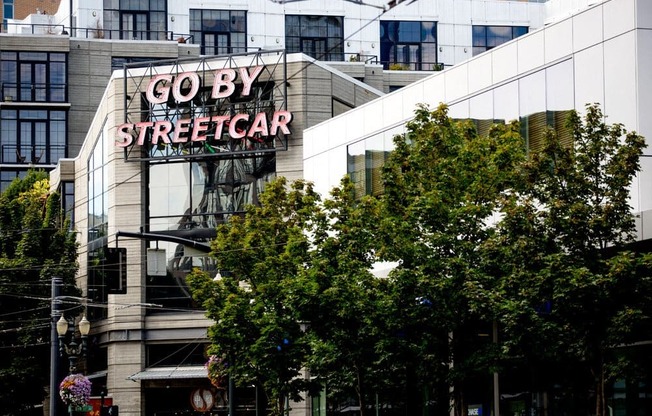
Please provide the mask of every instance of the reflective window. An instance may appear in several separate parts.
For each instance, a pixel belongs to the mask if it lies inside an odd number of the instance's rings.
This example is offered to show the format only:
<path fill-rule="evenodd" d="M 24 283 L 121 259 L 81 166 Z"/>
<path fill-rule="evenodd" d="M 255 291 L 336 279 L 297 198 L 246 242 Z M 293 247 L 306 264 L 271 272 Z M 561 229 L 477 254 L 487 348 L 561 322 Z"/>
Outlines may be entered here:
<path fill-rule="evenodd" d="M 66 218 L 70 220 L 70 229 L 74 228 L 74 182 L 66 181 L 61 181 L 59 192 L 61 196 L 61 208 Z"/>
<path fill-rule="evenodd" d="M 58 110 L 50 110 L 5 109 L 0 112 L 0 163 L 7 164 L 30 164 L 51 165 L 56 164 L 60 158 L 66 157 L 66 126 L 67 112 Z"/>
<path fill-rule="evenodd" d="M 364 195 L 379 195 L 383 193 L 384 189 L 382 182 L 382 169 L 387 158 L 394 145 L 388 143 L 385 139 L 385 134 L 380 134 L 360 142 L 348 146 L 347 153 L 348 173 L 354 185 L 356 197 L 360 197 Z"/>
<path fill-rule="evenodd" d="M 456 120 L 472 120 L 480 135 L 486 135 L 493 124 L 519 120 L 524 144 L 530 152 L 536 152 L 542 149 L 547 131 L 554 131 L 563 146 L 571 146 L 573 137 L 567 123 L 570 113 L 574 109 L 573 80 L 573 60 L 569 59 L 487 91 L 472 96 L 449 105 L 448 116 Z M 392 136 L 402 133 L 395 128 L 347 146 L 347 171 L 354 184 L 356 197 L 382 194 L 383 188 L 380 174 L 385 161 L 393 148 Z"/>
<path fill-rule="evenodd" d="M 152 233 L 170 235 L 207 244 L 215 235 L 215 228 L 233 215 L 243 214 L 247 204 L 255 204 L 266 183 L 275 176 L 275 160 L 272 154 L 262 157 L 238 159 L 210 159 L 194 162 L 166 163 L 154 163 L 149 166 L 149 228 Z M 200 308 L 193 300 L 185 281 L 185 276 L 195 267 L 208 271 L 215 272 L 214 260 L 204 253 L 194 250 L 188 251 L 187 247 L 182 244 L 158 241 L 156 247 L 165 251 L 167 269 L 165 275 L 149 275 L 147 279 L 146 297 L 147 302 L 160 304 L 167 308 L 174 308 L 178 310 Z M 159 313 L 158 309 L 151 309 L 148 313 Z"/>
<path fill-rule="evenodd" d="M 112 39 L 162 40 L 168 40 L 166 14 L 167 16 L 166 1 L 162 0 L 104 0 L 104 16 L 103 20 L 104 26 L 102 30 L 103 36 Z"/>
<path fill-rule="evenodd" d="M 107 197 L 108 185 L 107 171 L 108 159 L 108 146 L 109 140 L 106 123 L 98 138 L 91 154 L 88 160 L 88 242 L 96 240 L 107 235 L 108 215 L 108 201 Z"/>
<path fill-rule="evenodd" d="M 13 19 L 14 17 L 14 0 L 3 0 L 3 23 L 4 29 L 6 32 L 7 28 L 7 19 Z"/>
<path fill-rule="evenodd" d="M 528 27 L 522 26 L 490 26 L 474 25 L 472 29 L 473 55 L 477 55 L 527 33 L 528 33 Z"/>
<path fill-rule="evenodd" d="M 88 170 L 88 248 L 88 272 L 87 297 L 96 303 L 105 303 L 108 299 L 108 292 L 107 283 L 108 275 L 105 265 L 106 254 L 108 242 L 107 238 L 108 218 L 108 180 L 107 176 L 109 136 L 106 121 L 87 162 Z M 106 317 L 106 308 L 89 308 L 89 319 L 97 319 Z"/>
<path fill-rule="evenodd" d="M 66 90 L 67 68 L 67 56 L 63 53 L 33 52 L 1 52 L 0 57 L 0 81 L 2 88 L 2 97 L 4 101 L 37 102 L 66 102 L 67 98 Z"/>
<path fill-rule="evenodd" d="M 440 69 L 437 60 L 437 22 L 408 21 L 380 21 L 380 40 L 381 62 L 386 69 L 433 70 Z"/>
<path fill-rule="evenodd" d="M 285 15 L 285 26 L 286 34 L 285 39 L 287 53 L 294 53 L 301 52 L 318 60 L 327 61 L 344 61 L 343 44 L 343 17 L 335 16 Z"/>
<path fill-rule="evenodd" d="M 25 170 L 8 170 L 4 168 L 0 172 L 0 192 L 4 192 L 13 181 L 17 178 L 24 178 L 28 172 Z"/>
<path fill-rule="evenodd" d="M 201 43 L 201 55 L 221 55 L 235 53 L 246 52 L 246 11 L 228 10 L 220 10 L 190 9 L 190 33 L 192 36 L 193 43 Z"/>

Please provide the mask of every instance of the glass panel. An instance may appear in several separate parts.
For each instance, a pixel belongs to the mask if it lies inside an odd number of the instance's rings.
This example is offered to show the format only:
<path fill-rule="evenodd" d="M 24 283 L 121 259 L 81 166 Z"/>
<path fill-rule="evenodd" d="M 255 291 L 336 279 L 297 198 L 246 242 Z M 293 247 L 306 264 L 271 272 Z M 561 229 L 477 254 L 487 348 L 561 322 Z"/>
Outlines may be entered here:
<path fill-rule="evenodd" d="M 46 87 L 47 83 L 46 72 L 46 64 L 35 64 L 34 67 L 34 97 L 34 101 L 46 101 Z"/>
<path fill-rule="evenodd" d="M 20 101 L 32 101 L 32 66 L 29 64 L 20 64 Z"/>
<path fill-rule="evenodd" d="M 400 22 L 398 30 L 398 42 L 421 42 L 421 32 L 420 28 L 421 24 L 420 22 Z"/>

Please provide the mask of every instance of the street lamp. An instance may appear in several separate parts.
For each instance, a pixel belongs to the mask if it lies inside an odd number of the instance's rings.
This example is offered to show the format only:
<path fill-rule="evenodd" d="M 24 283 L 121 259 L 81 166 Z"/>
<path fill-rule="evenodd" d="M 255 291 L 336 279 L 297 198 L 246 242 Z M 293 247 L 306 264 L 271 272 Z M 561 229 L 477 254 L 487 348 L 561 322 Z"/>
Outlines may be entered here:
<path fill-rule="evenodd" d="M 90 323 L 84 314 L 78 324 L 78 328 L 81 335 L 81 340 L 79 344 L 76 342 L 74 334 L 72 335 L 69 343 L 65 344 L 65 337 L 69 328 L 69 324 L 62 314 L 56 325 L 56 330 L 58 334 L 59 342 L 59 353 L 62 358 L 65 352 L 69 359 L 69 370 L 70 374 L 76 373 L 77 369 L 77 364 L 79 357 L 85 357 L 86 353 L 87 336 L 90 331 Z"/>

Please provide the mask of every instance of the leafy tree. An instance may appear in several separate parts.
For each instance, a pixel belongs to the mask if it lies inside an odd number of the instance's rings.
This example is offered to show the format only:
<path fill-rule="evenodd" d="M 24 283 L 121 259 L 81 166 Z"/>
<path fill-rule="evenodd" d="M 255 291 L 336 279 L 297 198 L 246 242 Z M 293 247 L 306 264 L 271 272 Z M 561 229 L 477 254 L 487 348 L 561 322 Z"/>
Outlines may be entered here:
<path fill-rule="evenodd" d="M 390 379 L 380 364 L 381 360 L 376 348 L 385 336 L 385 312 L 387 286 L 385 280 L 376 278 L 371 272 L 375 258 L 374 249 L 376 245 L 375 232 L 379 211 L 378 203 L 374 198 L 366 197 L 359 201 L 355 201 L 353 184 L 346 178 L 331 193 L 331 198 L 325 200 L 323 213 L 317 222 L 314 233 L 314 245 L 311 251 L 310 262 L 302 273 L 302 277 L 312 289 L 309 297 L 296 305 L 303 320 L 309 324 L 308 332 L 311 338 L 311 356 L 307 364 L 311 377 L 326 388 L 328 403 L 347 403 L 348 399 L 355 397 L 360 410 L 360 415 L 365 415 L 373 394 L 378 392 Z"/>
<path fill-rule="evenodd" d="M 309 351 L 309 342 L 302 317 L 296 308 L 297 302 L 310 297 L 311 283 L 300 277 L 309 260 L 309 233 L 316 219 L 319 198 L 310 185 L 300 181 L 292 183 L 288 190 L 284 177 L 267 184 L 260 198 L 260 206 L 247 206 L 245 217 L 233 216 L 228 223 L 218 227 L 217 237 L 211 245 L 222 279 L 215 282 L 207 273 L 194 271 L 188 279 L 194 297 L 202 302 L 207 311 L 207 316 L 216 321 L 209 331 L 209 337 L 212 342 L 209 352 L 225 361 L 224 372 L 239 384 L 262 386 L 275 416 L 284 414 L 286 399 L 301 400 L 300 393 L 308 388 L 307 380 L 301 376 Z"/>
<path fill-rule="evenodd" d="M 432 111 L 425 106 L 419 106 L 414 119 L 407 124 L 407 133 L 394 138 L 395 147 L 386 164 L 384 175 L 385 193 L 383 197 L 384 214 L 382 259 L 400 262 L 392 276 L 394 303 L 398 317 L 395 332 L 402 335 L 392 344 L 387 347 L 405 367 L 405 383 L 418 383 L 434 396 L 437 392 L 448 391 L 447 385 L 454 386 L 455 414 L 465 413 L 464 382 L 475 376 L 488 373 L 495 360 L 495 351 L 490 343 L 478 343 L 478 332 L 484 332 L 491 323 L 482 320 L 483 300 L 467 287 L 487 285 L 492 279 L 481 270 L 482 259 L 477 247 L 492 236 L 491 220 L 498 207 L 497 203 L 501 194 L 516 185 L 517 174 L 525 156 L 523 143 L 517 124 L 495 126 L 486 137 L 479 136 L 472 121 L 457 122 L 448 117 L 447 108 L 443 105 Z"/>
<path fill-rule="evenodd" d="M 0 303 L 2 312 L 0 322 L 0 406 L 4 415 L 21 415 L 36 414 L 35 406 L 43 402 L 45 395 L 44 386 L 48 385 L 50 366 L 50 310 L 51 280 L 53 276 L 61 276 L 64 284 L 63 293 L 69 295 L 80 295 L 75 286 L 75 275 L 77 268 L 75 235 L 69 231 L 68 224 L 62 217 L 58 194 L 49 192 L 47 173 L 32 171 L 23 180 L 15 180 L 0 197 Z"/>
<path fill-rule="evenodd" d="M 472 291 L 494 305 L 498 320 L 504 328 L 504 345 L 511 355 L 523 357 L 530 368 L 542 375 L 548 374 L 548 381 L 565 382 L 566 392 L 578 387 L 575 397 L 587 397 L 592 389 L 595 393 L 595 415 L 606 415 L 605 386 L 608 381 L 624 375 L 625 368 L 615 348 L 636 341 L 637 332 L 650 316 L 650 257 L 630 250 L 635 238 L 635 224 L 629 200 L 629 189 L 639 168 L 639 158 L 645 145 L 643 137 L 625 130 L 621 124 L 607 125 L 598 105 L 588 105 L 583 121 L 575 111 L 568 122 L 573 132 L 574 146 L 564 148 L 552 130 L 548 135 L 545 148 L 530 158 L 523 171 L 521 185 L 505 195 L 502 220 L 495 238 L 485 243 L 486 270 L 501 277 L 493 287 L 474 287 Z M 564 368 L 552 375 L 545 368 Z M 576 408 L 575 413 L 588 410 Z"/>

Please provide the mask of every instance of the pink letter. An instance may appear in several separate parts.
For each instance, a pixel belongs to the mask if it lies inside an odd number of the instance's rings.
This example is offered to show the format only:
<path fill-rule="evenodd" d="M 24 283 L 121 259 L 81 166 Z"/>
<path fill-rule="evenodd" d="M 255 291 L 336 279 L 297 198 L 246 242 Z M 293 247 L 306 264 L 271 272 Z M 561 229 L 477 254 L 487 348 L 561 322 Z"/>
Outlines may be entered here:
<path fill-rule="evenodd" d="M 152 104 L 161 104 L 167 101 L 169 96 L 170 84 L 173 80 L 173 76 L 169 74 L 161 74 L 153 77 L 150 81 L 147 88 L 146 93 L 147 100 Z M 157 89 L 156 86 L 162 81 L 166 81 L 166 85 L 161 87 Z"/>
<path fill-rule="evenodd" d="M 117 127 L 117 138 L 121 139 L 119 142 L 116 138 L 115 145 L 119 147 L 126 147 L 130 146 L 133 142 L 133 137 L 129 130 L 133 129 L 134 125 L 130 123 L 126 123 L 121 125 Z"/>
<path fill-rule="evenodd" d="M 194 125 L 191 138 L 191 141 L 206 141 L 206 135 L 200 133 L 207 131 L 209 127 L 208 123 L 211 121 L 211 117 L 202 117 L 194 119 Z"/>
<path fill-rule="evenodd" d="M 217 140 L 221 140 L 222 132 L 223 134 L 224 123 L 229 120 L 229 116 L 213 116 L 211 120 L 211 121 L 216 123 L 215 128 L 215 134 L 214 139 Z"/>
<path fill-rule="evenodd" d="M 147 131 L 147 129 L 153 126 L 155 124 L 152 122 L 139 122 L 135 124 L 135 127 L 140 130 L 139 133 L 137 140 L 137 144 L 141 146 L 144 144 L 145 138 Z"/>
<path fill-rule="evenodd" d="M 229 134 L 231 138 L 236 139 L 243 138 L 246 134 L 246 128 L 239 131 L 236 128 L 237 123 L 242 120 L 246 121 L 249 119 L 249 115 L 245 113 L 241 113 L 235 115 L 231 120 L 229 124 Z"/>
<path fill-rule="evenodd" d="M 197 93 L 199 89 L 200 83 L 200 79 L 197 73 L 191 72 L 185 72 L 178 75 L 175 81 L 173 88 L 173 96 L 179 103 L 191 101 Z M 191 86 L 190 90 L 187 95 L 183 95 L 181 91 L 181 87 L 185 79 L 189 79 Z"/>
<path fill-rule="evenodd" d="M 186 136 L 180 137 L 181 133 L 189 133 L 189 127 L 192 121 L 191 119 L 181 119 L 176 122 L 172 142 L 175 143 L 180 143 L 187 142 L 188 138 L 187 134 Z"/>
<path fill-rule="evenodd" d="M 273 137 L 277 134 L 277 130 L 280 128 L 283 134 L 292 134 L 287 126 L 287 124 L 291 122 L 292 118 L 292 114 L 288 111 L 284 110 L 279 110 L 274 113 L 270 128 L 270 133 Z"/>
<path fill-rule="evenodd" d="M 236 76 L 236 73 L 234 69 L 226 68 L 228 69 L 222 69 L 216 72 L 211 97 L 215 99 L 228 97 L 234 92 L 235 86 L 233 82 Z M 222 87 L 226 87 L 224 91 L 221 91 Z"/>
<path fill-rule="evenodd" d="M 170 143 L 169 133 L 172 129 L 172 123 L 169 121 L 156 121 L 154 127 L 151 143 L 154 145 L 158 144 L 159 137 L 164 143 Z"/>
<path fill-rule="evenodd" d="M 264 137 L 269 136 L 266 114 L 265 112 L 259 112 L 255 117 L 251 127 L 247 135 L 249 137 L 253 137 L 255 133 L 260 133 Z"/>
<path fill-rule="evenodd" d="M 241 95 L 244 96 L 248 96 L 250 93 L 251 87 L 253 83 L 263 70 L 264 66 L 256 66 L 251 74 L 248 72 L 247 68 L 239 68 L 243 84 L 243 89 Z"/>

